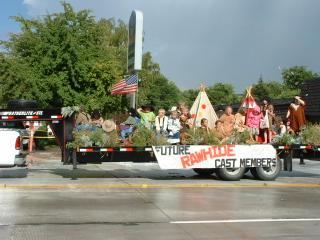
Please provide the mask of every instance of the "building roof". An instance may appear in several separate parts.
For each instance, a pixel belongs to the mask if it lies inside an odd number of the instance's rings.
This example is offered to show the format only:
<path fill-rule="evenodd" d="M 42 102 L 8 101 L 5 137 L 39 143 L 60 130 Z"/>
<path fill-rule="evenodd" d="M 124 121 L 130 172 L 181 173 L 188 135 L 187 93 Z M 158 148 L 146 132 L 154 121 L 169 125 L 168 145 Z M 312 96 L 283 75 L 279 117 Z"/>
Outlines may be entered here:
<path fill-rule="evenodd" d="M 301 90 L 301 96 L 306 102 L 306 115 L 309 116 L 319 116 L 320 118 L 320 78 L 316 78 L 311 80 L 307 80 L 304 84 Z"/>

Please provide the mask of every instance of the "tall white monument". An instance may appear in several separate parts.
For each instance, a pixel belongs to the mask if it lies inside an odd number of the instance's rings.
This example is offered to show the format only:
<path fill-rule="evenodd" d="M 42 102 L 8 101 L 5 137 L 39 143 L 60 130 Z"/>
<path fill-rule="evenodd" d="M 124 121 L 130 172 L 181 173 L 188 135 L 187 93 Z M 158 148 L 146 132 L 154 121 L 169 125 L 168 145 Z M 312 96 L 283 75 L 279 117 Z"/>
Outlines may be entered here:
<path fill-rule="evenodd" d="M 128 57 L 127 55 L 128 72 L 130 74 L 138 74 L 138 72 L 142 69 L 143 35 L 143 14 L 142 12 L 138 10 L 134 10 L 131 14 L 129 22 L 129 32 L 128 37 L 129 35 L 128 44 Z M 135 107 L 136 103 L 136 93 L 132 93 L 134 94 L 129 94 L 128 96 L 130 100 L 130 105 L 131 107 Z"/>

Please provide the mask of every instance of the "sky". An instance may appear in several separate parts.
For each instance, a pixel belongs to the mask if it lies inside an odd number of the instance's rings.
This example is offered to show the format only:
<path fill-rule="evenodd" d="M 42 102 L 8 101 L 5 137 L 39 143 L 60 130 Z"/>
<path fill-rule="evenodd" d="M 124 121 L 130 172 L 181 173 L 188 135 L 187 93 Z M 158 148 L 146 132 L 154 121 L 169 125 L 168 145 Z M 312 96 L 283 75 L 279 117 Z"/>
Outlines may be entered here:
<path fill-rule="evenodd" d="M 281 69 L 299 65 L 305 66 L 314 71 L 320 72 L 320 0 L 314 0 L 69 0 L 76 10 L 85 9 L 90 9 L 96 18 L 110 18 L 121 19 L 128 22 L 132 9 L 141 10 L 144 14 L 144 52 L 149 51 L 153 54 L 154 60 L 160 64 L 161 70 L 170 80 L 175 82 L 181 89 L 197 88 L 201 83 L 210 86 L 218 82 L 229 83 L 235 87 L 236 92 L 240 93 L 249 85 L 256 82 L 261 74 L 265 80 L 272 80 L 281 81 Z M 47 13 L 62 11 L 60 0 L 3 0 L 0 9 L 0 40 L 7 39 L 10 32 L 19 32 L 19 26 L 9 17 L 19 15 L 30 18 L 38 18 Z"/>

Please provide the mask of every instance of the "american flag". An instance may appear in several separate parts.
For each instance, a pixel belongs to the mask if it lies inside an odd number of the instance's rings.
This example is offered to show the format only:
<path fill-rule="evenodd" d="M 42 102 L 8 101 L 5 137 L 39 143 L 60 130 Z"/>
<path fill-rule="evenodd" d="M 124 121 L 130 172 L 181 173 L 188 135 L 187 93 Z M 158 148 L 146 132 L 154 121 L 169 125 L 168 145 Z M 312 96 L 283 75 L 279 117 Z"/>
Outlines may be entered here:
<path fill-rule="evenodd" d="M 138 79 L 137 75 L 134 74 L 125 79 L 123 79 L 121 80 L 112 87 L 111 92 L 112 95 L 121 94 L 126 94 L 136 92 L 138 88 Z"/>

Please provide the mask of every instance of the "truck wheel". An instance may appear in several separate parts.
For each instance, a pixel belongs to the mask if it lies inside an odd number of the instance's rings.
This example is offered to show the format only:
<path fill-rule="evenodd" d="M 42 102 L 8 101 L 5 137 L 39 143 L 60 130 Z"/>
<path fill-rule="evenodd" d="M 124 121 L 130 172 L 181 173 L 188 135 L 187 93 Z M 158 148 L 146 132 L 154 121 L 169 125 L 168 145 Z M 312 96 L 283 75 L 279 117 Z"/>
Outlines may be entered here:
<path fill-rule="evenodd" d="M 218 177 L 222 179 L 222 180 L 231 181 L 238 181 L 243 177 L 245 172 L 245 168 L 219 168 L 218 170 L 217 168 L 217 173 Z"/>
<path fill-rule="evenodd" d="M 19 99 L 21 100 L 11 100 L 7 102 L 7 108 L 10 109 L 21 109 L 34 108 L 38 108 L 38 102 L 34 100 L 25 100 Z"/>
<path fill-rule="evenodd" d="M 192 170 L 200 176 L 207 177 L 211 175 L 215 172 L 215 169 L 211 168 L 195 168 Z"/>
<path fill-rule="evenodd" d="M 271 181 L 276 179 L 279 175 L 282 168 L 282 163 L 280 159 L 278 158 L 276 164 L 272 166 L 268 167 L 261 167 L 251 168 L 251 172 L 253 176 L 257 179 L 267 181 Z"/>

